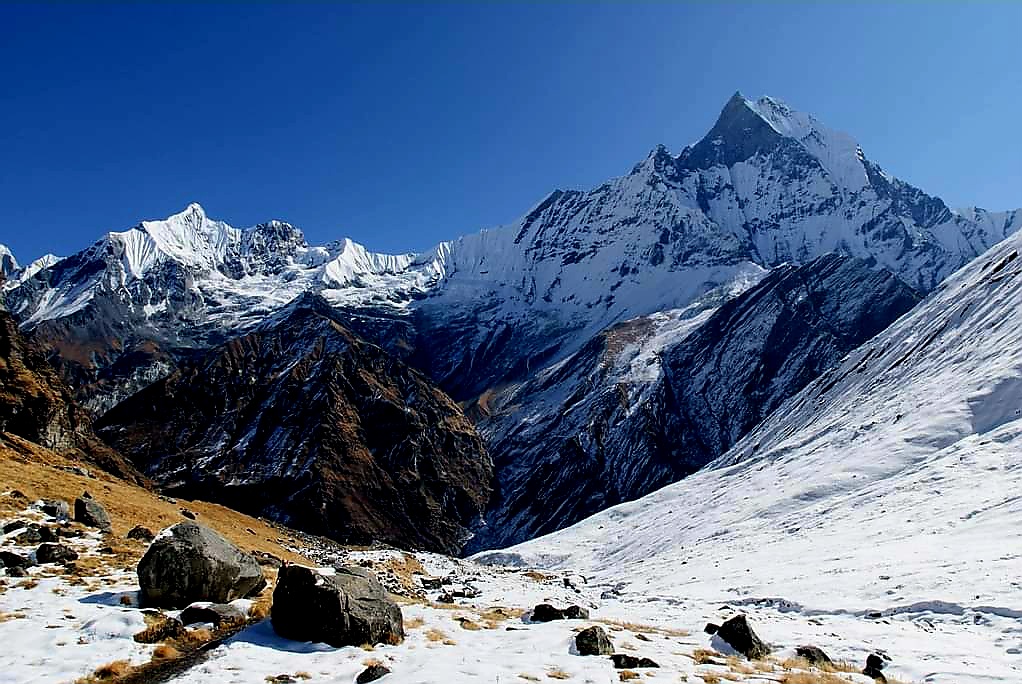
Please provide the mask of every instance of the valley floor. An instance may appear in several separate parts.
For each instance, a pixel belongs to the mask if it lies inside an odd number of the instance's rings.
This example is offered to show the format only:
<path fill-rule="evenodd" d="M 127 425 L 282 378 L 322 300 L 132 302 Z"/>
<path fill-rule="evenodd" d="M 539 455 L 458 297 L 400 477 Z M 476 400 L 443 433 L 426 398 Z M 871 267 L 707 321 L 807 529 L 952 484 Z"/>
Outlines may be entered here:
<path fill-rule="evenodd" d="M 243 683 L 303 681 L 347 684 L 375 660 L 392 670 L 381 682 L 405 683 L 569 681 L 583 683 L 617 682 L 632 677 L 603 657 L 581 657 L 574 652 L 574 633 L 591 624 L 605 627 L 618 652 L 654 659 L 661 667 L 634 669 L 635 680 L 705 684 L 728 681 L 764 684 L 872 682 L 856 672 L 822 673 L 793 658 L 796 645 L 813 644 L 859 671 L 870 653 L 881 652 L 892 658 L 885 671 L 890 681 L 948 683 L 1022 681 L 1022 613 L 1005 604 L 962 600 L 963 590 L 985 593 L 998 583 L 1019 581 L 1007 548 L 999 561 L 978 536 L 975 547 L 962 550 L 962 567 L 950 566 L 940 573 L 948 586 L 922 586 L 914 558 L 933 560 L 905 539 L 893 541 L 904 550 L 893 562 L 890 547 L 877 549 L 877 566 L 852 570 L 836 539 L 823 535 L 813 547 L 827 553 L 823 561 L 798 557 L 809 547 L 781 540 L 768 552 L 777 562 L 765 569 L 766 556 L 710 541 L 667 563 L 657 561 L 655 540 L 640 535 L 616 540 L 621 554 L 633 544 L 647 544 L 648 568 L 620 556 L 622 573 L 616 577 L 613 545 L 606 546 L 603 570 L 558 567 L 550 549 L 490 555 L 488 559 L 519 563 L 515 567 L 399 550 L 343 548 L 196 502 L 171 502 L 132 487 L 133 506 L 125 507 L 129 492 L 115 482 L 66 472 L 59 462 L 30 466 L 5 454 L 0 463 L 6 491 L 0 491 L 0 519 L 46 520 L 32 501 L 41 496 L 72 496 L 85 485 L 110 509 L 116 525 L 112 536 L 90 531 L 72 542 L 81 556 L 72 574 L 54 565 L 35 566 L 27 578 L 0 577 L 0 683 L 101 681 L 105 664 L 126 661 L 106 671 L 123 673 L 160 655 L 160 646 L 135 643 L 132 637 L 148 624 L 137 604 L 138 583 L 132 570 L 145 545 L 123 540 L 123 530 L 138 522 L 160 528 L 146 516 L 171 515 L 185 505 L 244 546 L 313 565 L 359 564 L 371 567 L 401 603 L 408 637 L 401 645 L 339 648 L 281 640 L 257 611 L 251 624 L 165 678 L 140 681 Z M 741 611 L 775 652 L 768 660 L 751 662 L 729 653 L 727 645 L 702 631 L 707 622 L 719 623 Z M 527 611 L 541 602 L 589 607 L 592 619 L 532 623 Z M 955 586 L 957 574 L 967 565 L 989 560 L 990 586 Z M 29 553 L 33 547 L 17 547 L 13 532 L 0 538 L 1 547 Z M 422 577 L 442 579 L 440 587 L 422 590 Z M 441 593 L 472 594 L 449 603 L 440 603 Z M 12 488 L 25 492 L 27 499 L 11 499 Z M 544 571 L 521 563 L 531 556 Z M 611 513 L 628 516 L 628 505 Z"/>

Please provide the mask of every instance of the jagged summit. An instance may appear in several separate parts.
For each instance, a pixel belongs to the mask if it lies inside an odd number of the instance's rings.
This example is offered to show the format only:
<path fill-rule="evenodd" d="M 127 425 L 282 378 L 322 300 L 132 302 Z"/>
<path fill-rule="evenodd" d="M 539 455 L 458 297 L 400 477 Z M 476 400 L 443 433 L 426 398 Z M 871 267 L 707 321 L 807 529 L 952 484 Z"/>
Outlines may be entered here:
<path fill-rule="evenodd" d="M 6 278 L 19 269 L 18 263 L 11 250 L 5 244 L 0 244 L 0 277 Z"/>

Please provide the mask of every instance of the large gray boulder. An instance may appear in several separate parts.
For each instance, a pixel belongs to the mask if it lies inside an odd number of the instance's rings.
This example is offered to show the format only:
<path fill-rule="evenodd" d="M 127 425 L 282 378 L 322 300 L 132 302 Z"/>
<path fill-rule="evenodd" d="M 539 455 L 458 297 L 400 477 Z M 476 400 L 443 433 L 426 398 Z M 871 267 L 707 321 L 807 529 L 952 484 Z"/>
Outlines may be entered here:
<path fill-rule="evenodd" d="M 390 599 L 382 586 L 370 572 L 361 568 L 345 567 L 334 570 L 318 570 L 291 564 L 280 567 L 274 592 L 271 616 L 272 626 L 277 634 L 287 639 L 325 643 L 335 647 L 381 643 L 396 644 L 404 638 L 402 614 L 398 606 Z"/>
<path fill-rule="evenodd" d="M 74 520 L 84 525 L 97 528 L 109 532 L 112 526 L 110 518 L 104 507 L 97 501 L 89 496 L 84 496 L 76 499 L 74 503 Z"/>
<path fill-rule="evenodd" d="M 224 603 L 256 594 L 267 586 L 260 567 L 256 560 L 211 529 L 194 522 L 183 522 L 166 529 L 157 536 L 140 561 L 137 568 L 143 604 L 166 607 L 181 608 L 198 601 Z"/>

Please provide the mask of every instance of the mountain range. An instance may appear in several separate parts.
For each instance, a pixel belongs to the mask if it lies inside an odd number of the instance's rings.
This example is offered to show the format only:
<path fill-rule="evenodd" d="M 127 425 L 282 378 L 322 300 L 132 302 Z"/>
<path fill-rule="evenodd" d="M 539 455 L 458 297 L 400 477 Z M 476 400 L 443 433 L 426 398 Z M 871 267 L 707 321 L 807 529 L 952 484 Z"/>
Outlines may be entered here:
<path fill-rule="evenodd" d="M 197 203 L 175 216 L 108 233 L 81 252 L 21 269 L 5 249 L 4 301 L 25 332 L 47 354 L 80 403 L 101 421 L 102 433 L 158 481 L 210 495 L 244 472 L 275 477 L 295 454 L 313 453 L 335 431 L 357 423 L 339 416 L 366 399 L 339 392 L 329 374 L 316 376 L 305 389 L 281 378 L 310 358 L 329 358 L 334 373 L 364 373 L 383 364 L 382 387 L 418 385 L 414 395 L 434 397 L 428 411 L 407 420 L 426 436 L 438 414 L 458 425 L 447 434 L 413 439 L 417 455 L 446 468 L 445 441 L 455 434 L 470 466 L 452 489 L 467 493 L 457 504 L 425 494 L 420 502 L 437 502 L 446 532 L 417 528 L 414 543 L 449 550 L 476 527 L 470 549 L 501 545 L 569 525 L 609 505 L 637 497 L 690 474 L 721 455 L 787 400 L 895 320 L 953 273 L 1022 227 L 1022 211 L 956 210 L 883 170 L 849 137 L 770 97 L 751 100 L 736 93 L 705 137 L 675 154 L 659 145 L 627 174 L 587 191 L 555 190 L 513 224 L 458 238 L 422 254 L 378 255 L 347 239 L 311 247 L 297 227 L 277 220 L 242 230 L 210 218 Z M 241 412 L 203 432 L 173 401 L 212 394 L 207 408 L 219 417 L 228 405 Z M 397 483 L 411 457 L 394 434 L 401 457 L 388 462 L 365 434 L 350 439 Z M 259 412 L 291 419 L 296 428 L 277 449 Z M 212 388 L 199 369 L 230 368 L 260 386 L 258 392 L 237 379 Z M 316 387 L 332 395 L 322 433 L 309 427 Z M 259 501 L 259 511 L 284 517 L 296 490 L 286 490 L 278 501 Z M 308 338 L 296 303 L 320 312 Z M 395 525 L 359 531 L 393 539 Z M 485 465 L 491 457 L 496 469 L 492 498 Z M 350 458 L 349 446 L 333 448 L 329 460 Z M 149 432 L 163 437 L 145 445 Z"/>

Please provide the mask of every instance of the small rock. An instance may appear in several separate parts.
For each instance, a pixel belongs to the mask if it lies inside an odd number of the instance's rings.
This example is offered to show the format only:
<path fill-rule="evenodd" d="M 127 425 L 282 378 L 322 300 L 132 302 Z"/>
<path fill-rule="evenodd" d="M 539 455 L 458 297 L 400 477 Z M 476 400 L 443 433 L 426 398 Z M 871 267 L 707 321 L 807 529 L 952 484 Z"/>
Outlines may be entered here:
<path fill-rule="evenodd" d="M 874 653 L 867 656 L 866 666 L 863 671 L 863 674 L 874 679 L 876 681 L 885 684 L 887 680 L 882 671 L 885 664 L 884 659 L 879 655 Z"/>
<path fill-rule="evenodd" d="M 442 580 L 439 578 L 420 576 L 419 579 L 421 587 L 426 590 L 439 590 L 442 585 Z"/>
<path fill-rule="evenodd" d="M 246 620 L 246 616 L 236 607 L 230 604 L 215 603 L 207 605 L 190 605 L 181 612 L 180 619 L 184 625 L 199 623 L 211 623 L 218 628 L 222 624 L 232 625 L 241 624 Z"/>
<path fill-rule="evenodd" d="M 78 554 L 68 546 L 62 544 L 52 543 L 42 543 L 36 551 L 36 559 L 38 563 L 65 563 L 78 559 Z"/>
<path fill-rule="evenodd" d="M 578 633 L 575 638 L 575 642 L 578 653 L 583 656 L 590 656 L 611 655 L 613 652 L 613 645 L 610 639 L 604 630 L 598 626 L 592 626 Z"/>
<path fill-rule="evenodd" d="M 770 653 L 770 648 L 757 636 L 748 623 L 746 616 L 741 614 L 733 617 L 723 623 L 719 629 L 716 636 L 720 638 L 734 649 L 751 660 L 761 659 Z"/>
<path fill-rule="evenodd" d="M 659 665 L 654 661 L 645 657 L 638 657 L 627 654 L 613 654 L 610 656 L 616 669 L 651 668 L 659 668 Z"/>
<path fill-rule="evenodd" d="M 27 523 L 26 521 L 18 519 L 5 523 L 1 529 L 3 534 L 7 534 L 15 530 L 26 527 Z"/>
<path fill-rule="evenodd" d="M 367 684 L 383 677 L 391 672 L 391 670 L 382 664 L 375 663 L 370 665 L 357 676 L 356 680 L 356 684 Z"/>
<path fill-rule="evenodd" d="M 276 569 L 280 568 L 283 564 L 281 559 L 267 552 L 255 551 L 253 554 L 260 566 L 269 567 Z"/>
<path fill-rule="evenodd" d="M 144 631 L 138 633 L 133 636 L 134 642 L 152 644 L 171 638 L 182 636 L 186 631 L 182 622 L 176 618 L 167 615 L 159 611 L 143 610 L 148 626 Z"/>
<path fill-rule="evenodd" d="M 18 566 L 12 567 L 9 566 L 6 571 L 7 576 L 13 578 L 21 578 L 28 577 L 29 573 L 25 567 Z"/>
<path fill-rule="evenodd" d="M 89 527 L 94 527 L 109 532 L 112 526 L 109 515 L 101 504 L 90 496 L 87 498 L 77 498 L 74 503 L 74 520 Z"/>
<path fill-rule="evenodd" d="M 140 541 L 151 542 L 155 536 L 153 532 L 147 527 L 140 525 L 136 525 L 127 533 L 126 538 Z"/>
<path fill-rule="evenodd" d="M 576 605 L 572 605 L 562 609 L 556 608 L 549 604 L 539 604 L 533 609 L 531 619 L 534 622 L 547 622 L 555 620 L 574 619 L 589 619 L 589 613 L 587 609 Z"/>
<path fill-rule="evenodd" d="M 69 505 L 66 501 L 59 499 L 42 499 L 40 506 L 40 510 L 47 515 L 51 516 L 60 520 L 67 520 L 70 516 L 70 509 Z"/>
<path fill-rule="evenodd" d="M 0 560 L 8 569 L 15 568 L 26 568 L 32 566 L 33 564 L 29 558 L 13 552 L 7 551 L 0 551 Z"/>
<path fill-rule="evenodd" d="M 796 655 L 804 659 L 812 665 L 827 665 L 832 663 L 831 659 L 821 648 L 811 645 L 804 645 L 796 648 Z"/>
<path fill-rule="evenodd" d="M 22 545 L 37 544 L 43 541 L 43 536 L 41 532 L 41 528 L 37 525 L 30 525 L 19 533 L 14 538 L 17 543 Z"/>
<path fill-rule="evenodd" d="M 77 528 L 68 526 L 64 526 L 57 529 L 57 533 L 58 537 L 67 538 L 79 538 L 83 536 L 83 531 Z"/>
<path fill-rule="evenodd" d="M 711 635 L 715 634 L 720 630 L 720 626 L 714 623 L 707 623 L 704 628 L 704 632 Z"/>
<path fill-rule="evenodd" d="M 180 509 L 182 516 L 191 520 L 196 520 L 196 514 L 191 511 L 187 509 Z"/>
<path fill-rule="evenodd" d="M 634 637 L 638 640 L 647 642 L 651 642 L 651 639 L 647 636 L 646 635 L 641 633 L 637 633 Z"/>
<path fill-rule="evenodd" d="M 289 564 L 281 567 L 273 594 L 271 621 L 274 631 L 282 637 L 298 641 L 323 642 L 335 647 L 380 643 L 397 644 L 404 638 L 402 613 L 400 609 L 388 596 L 384 588 L 369 571 L 356 567 L 341 567 L 328 574 L 301 565 Z"/>

